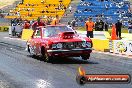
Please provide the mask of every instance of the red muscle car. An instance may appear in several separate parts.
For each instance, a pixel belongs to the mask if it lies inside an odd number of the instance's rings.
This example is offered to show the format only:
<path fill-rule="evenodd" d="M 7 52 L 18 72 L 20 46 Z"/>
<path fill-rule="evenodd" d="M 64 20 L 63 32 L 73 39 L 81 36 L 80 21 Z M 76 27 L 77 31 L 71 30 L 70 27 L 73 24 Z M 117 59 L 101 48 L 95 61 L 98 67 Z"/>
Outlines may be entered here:
<path fill-rule="evenodd" d="M 42 56 L 42 58 L 43 60 L 48 62 L 52 60 L 55 57 L 76 57 L 81 56 L 83 60 L 85 60 L 89 59 L 90 55 L 90 54 L 92 51 L 92 42 L 90 38 L 85 37 L 81 37 L 71 28 L 65 25 L 49 25 L 51 26 L 41 27 L 37 28 L 34 32 L 32 37 L 27 43 L 28 52 L 32 55 Z"/>

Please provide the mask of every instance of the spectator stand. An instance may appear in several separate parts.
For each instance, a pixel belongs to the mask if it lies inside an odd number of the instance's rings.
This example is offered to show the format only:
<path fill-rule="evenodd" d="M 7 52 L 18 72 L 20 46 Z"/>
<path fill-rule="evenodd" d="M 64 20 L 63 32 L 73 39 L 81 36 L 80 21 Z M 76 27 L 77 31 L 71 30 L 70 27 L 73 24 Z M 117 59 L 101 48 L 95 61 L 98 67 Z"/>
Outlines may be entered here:
<path fill-rule="evenodd" d="M 78 24 L 78 26 L 84 26 L 85 22 L 85 20 L 86 22 L 88 17 L 93 17 L 93 21 L 96 22 L 97 17 L 98 19 L 102 19 L 104 22 L 108 22 L 109 24 L 116 23 L 118 19 L 122 20 L 123 24 L 126 26 L 127 26 L 127 22 L 125 21 L 128 21 L 131 17 L 132 19 L 132 14 L 129 10 L 130 4 L 127 0 L 127 2 L 122 0 L 81 0 L 81 1 L 77 7 L 77 9 L 75 13 L 74 12 L 74 16 Z"/>
<path fill-rule="evenodd" d="M 64 1 L 66 0 L 54 0 L 54 4 L 52 1 L 53 0 L 24 0 L 24 2 L 23 3 L 19 3 L 14 9 L 10 10 L 10 12 L 5 18 L 13 19 L 11 18 L 17 18 L 21 17 L 23 21 L 24 20 L 34 20 L 32 19 L 36 20 L 38 17 L 42 17 L 44 21 L 45 20 L 48 19 L 44 17 L 55 17 L 57 14 L 60 18 L 63 17 L 65 11 L 65 7 L 66 9 L 70 3 L 70 0 Z"/>

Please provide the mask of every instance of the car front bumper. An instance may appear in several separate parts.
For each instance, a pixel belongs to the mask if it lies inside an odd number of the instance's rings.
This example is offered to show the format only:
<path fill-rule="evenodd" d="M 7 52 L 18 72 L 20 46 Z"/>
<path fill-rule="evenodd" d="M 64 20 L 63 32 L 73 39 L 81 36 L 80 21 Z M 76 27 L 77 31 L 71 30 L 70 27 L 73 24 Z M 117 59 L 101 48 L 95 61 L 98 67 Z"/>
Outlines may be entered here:
<path fill-rule="evenodd" d="M 47 50 L 47 52 L 49 55 L 50 56 L 79 56 L 86 55 L 91 53 L 93 49 L 91 48 L 87 48 L 83 49 L 78 49 L 64 50 L 60 49 L 56 50 Z"/>

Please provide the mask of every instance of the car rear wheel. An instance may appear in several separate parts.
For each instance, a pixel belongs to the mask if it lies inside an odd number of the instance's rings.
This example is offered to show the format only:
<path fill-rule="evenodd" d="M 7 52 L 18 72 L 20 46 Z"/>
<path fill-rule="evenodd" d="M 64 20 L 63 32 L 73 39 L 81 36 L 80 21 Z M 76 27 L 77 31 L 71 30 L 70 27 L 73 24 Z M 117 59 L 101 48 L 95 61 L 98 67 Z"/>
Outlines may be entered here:
<path fill-rule="evenodd" d="M 46 62 L 51 62 L 53 58 L 54 57 L 49 56 L 45 50 L 44 48 L 41 49 L 42 59 Z"/>
<path fill-rule="evenodd" d="M 90 58 L 90 54 L 85 55 L 81 56 L 83 60 L 88 60 Z"/>

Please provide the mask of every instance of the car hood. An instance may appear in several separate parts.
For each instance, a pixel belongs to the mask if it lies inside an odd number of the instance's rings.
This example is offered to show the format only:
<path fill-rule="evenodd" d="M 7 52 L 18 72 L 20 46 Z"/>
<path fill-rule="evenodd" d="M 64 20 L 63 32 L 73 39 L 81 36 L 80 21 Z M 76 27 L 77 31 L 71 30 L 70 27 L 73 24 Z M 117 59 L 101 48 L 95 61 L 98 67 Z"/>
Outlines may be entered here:
<path fill-rule="evenodd" d="M 76 36 L 70 39 L 63 39 L 58 36 L 59 37 L 54 37 L 46 38 L 47 41 L 48 39 L 48 41 L 53 43 L 64 42 L 82 42 L 85 41 L 83 42 L 87 41 L 91 42 L 91 39 L 86 37 L 84 37 Z"/>

